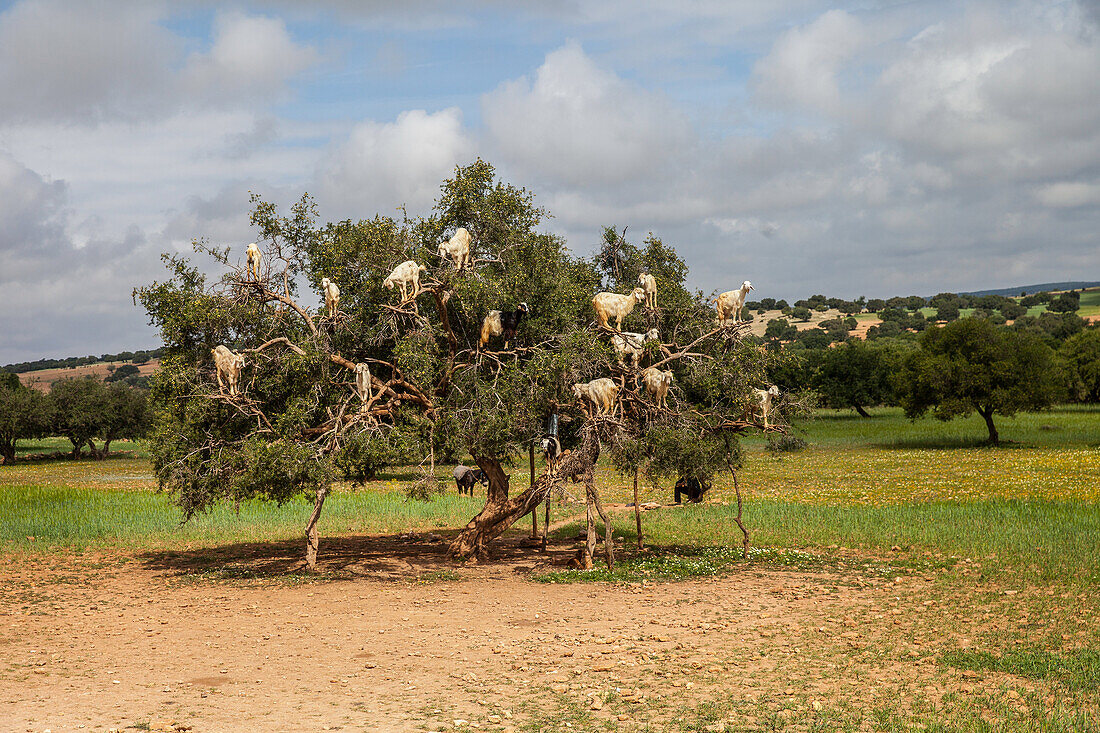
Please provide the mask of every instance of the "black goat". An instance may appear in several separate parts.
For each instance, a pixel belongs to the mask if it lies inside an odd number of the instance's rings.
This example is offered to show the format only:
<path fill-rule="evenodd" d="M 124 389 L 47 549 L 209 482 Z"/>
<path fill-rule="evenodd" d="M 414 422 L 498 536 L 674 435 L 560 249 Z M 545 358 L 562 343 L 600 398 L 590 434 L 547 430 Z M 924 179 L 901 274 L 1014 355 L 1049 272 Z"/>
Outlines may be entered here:
<path fill-rule="evenodd" d="M 472 469 L 464 465 L 459 465 L 454 470 L 454 475 L 459 495 L 465 493 L 472 496 L 474 483 L 481 483 L 488 486 L 488 478 L 484 471 L 480 469 Z"/>
<path fill-rule="evenodd" d="M 529 311 L 529 307 L 525 302 L 521 302 L 518 308 L 513 311 L 502 311 L 501 316 L 501 324 L 503 332 L 503 337 L 506 349 L 511 341 L 515 339 L 519 323 Z"/>
<path fill-rule="evenodd" d="M 687 496 L 689 502 L 694 503 L 700 503 L 704 494 L 710 490 L 712 486 L 710 482 L 705 482 L 693 477 L 684 477 L 680 476 L 677 481 L 674 488 L 675 494 L 675 503 L 680 504 L 682 494 Z"/>

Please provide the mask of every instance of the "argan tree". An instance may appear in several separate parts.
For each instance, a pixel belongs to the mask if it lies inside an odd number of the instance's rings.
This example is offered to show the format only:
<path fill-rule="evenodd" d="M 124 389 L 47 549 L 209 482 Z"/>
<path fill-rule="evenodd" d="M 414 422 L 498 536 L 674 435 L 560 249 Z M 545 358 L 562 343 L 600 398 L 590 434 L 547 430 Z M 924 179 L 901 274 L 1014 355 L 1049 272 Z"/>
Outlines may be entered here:
<path fill-rule="evenodd" d="M 750 388 L 766 384 L 770 354 L 741 340 L 743 327 L 718 328 L 703 295 L 685 290 L 686 267 L 672 249 L 653 237 L 637 248 L 609 229 L 607 247 L 594 262 L 574 257 L 561 238 L 538 230 L 545 214 L 528 191 L 497 180 L 493 168 L 479 159 L 445 182 L 432 215 L 416 219 L 375 218 L 318 225 L 314 203 L 306 196 L 284 217 L 269 203 L 254 198 L 252 218 L 264 256 L 258 280 L 244 269 L 242 246 L 231 252 L 198 240 L 195 251 L 211 259 L 221 275 L 212 280 L 186 258 L 165 256 L 170 278 L 135 291 L 165 340 L 160 369 L 151 389 L 156 418 L 151 451 L 159 483 L 170 490 L 187 518 L 220 502 L 257 497 L 283 502 L 306 493 L 315 501 L 306 529 L 306 562 L 314 565 L 318 547 L 317 523 L 337 470 L 392 444 L 417 445 L 429 468 L 420 488 L 432 488 L 435 458 L 466 450 L 489 477 L 486 505 L 457 535 L 449 548 L 455 557 L 484 556 L 490 543 L 567 480 L 584 483 L 590 507 L 602 514 L 593 470 L 603 448 L 610 448 L 620 465 L 709 478 L 717 471 L 739 466 L 738 433 L 759 427 L 749 401 Z M 628 292 L 643 269 L 657 277 L 659 309 L 639 308 L 624 321 L 623 330 L 660 329 L 660 343 L 651 344 L 644 363 L 674 372 L 668 409 L 657 409 L 633 371 L 618 366 L 608 345 L 611 332 L 596 328 L 590 299 L 602 288 Z M 512 491 L 505 468 L 539 438 L 549 414 L 561 414 L 571 451 L 523 492 Z M 478 350 L 479 327 L 488 311 L 513 309 L 526 302 L 530 309 L 508 351 L 498 339 Z M 612 416 L 596 416 L 574 397 L 572 385 L 608 376 L 620 387 Z M 239 395 L 218 389 L 211 350 L 222 343 L 246 357 Z M 426 267 L 420 296 L 406 302 L 382 284 L 395 265 L 410 259 Z M 461 225 L 473 234 L 473 265 L 460 272 L 437 254 L 437 246 Z M 325 316 L 319 283 L 326 277 L 337 283 L 342 294 L 336 316 Z M 355 365 L 369 365 L 374 395 L 364 402 L 354 391 Z M 586 563 L 590 563 L 595 534 L 590 532 Z"/>

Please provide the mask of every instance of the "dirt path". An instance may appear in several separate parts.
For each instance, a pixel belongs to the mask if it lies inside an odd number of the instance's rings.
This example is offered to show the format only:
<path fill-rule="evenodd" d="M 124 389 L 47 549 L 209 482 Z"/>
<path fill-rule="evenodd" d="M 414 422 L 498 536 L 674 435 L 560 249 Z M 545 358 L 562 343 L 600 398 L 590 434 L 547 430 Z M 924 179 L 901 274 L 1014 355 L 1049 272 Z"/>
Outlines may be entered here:
<path fill-rule="evenodd" d="M 722 579 L 661 584 L 543 584 L 525 576 L 572 556 L 572 547 L 557 548 L 546 557 L 513 546 L 492 566 L 453 566 L 443 559 L 440 540 L 428 535 L 330 543 L 328 571 L 342 573 L 342 579 L 318 581 L 285 574 L 298 544 L 225 548 L 213 553 L 168 553 L 115 557 L 46 557 L 9 569 L 0 589 L 0 731 L 104 731 L 129 727 L 205 731 L 421 731 L 470 726 L 493 730 L 678 729 L 677 718 L 722 699 L 767 716 L 782 706 L 811 713 L 839 700 L 866 700 L 869 679 L 894 696 L 900 680 L 934 695 L 933 668 L 923 654 L 884 657 L 903 618 L 908 639 L 943 637 L 923 609 L 894 616 L 886 609 L 907 594 L 894 585 L 831 572 L 740 571 Z M 236 568 L 243 579 L 224 581 L 225 568 Z M 866 664 L 852 664 L 852 655 L 869 654 Z"/>

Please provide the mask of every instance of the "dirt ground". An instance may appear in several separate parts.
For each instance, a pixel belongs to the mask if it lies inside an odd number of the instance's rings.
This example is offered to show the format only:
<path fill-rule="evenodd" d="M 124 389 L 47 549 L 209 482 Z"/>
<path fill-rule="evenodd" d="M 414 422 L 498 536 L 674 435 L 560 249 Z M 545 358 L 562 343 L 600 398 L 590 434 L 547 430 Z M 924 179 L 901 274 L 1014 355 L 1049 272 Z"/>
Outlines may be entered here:
<path fill-rule="evenodd" d="M 54 382 L 63 379 L 93 376 L 100 378 L 105 378 L 111 374 L 110 366 L 115 368 L 131 362 L 97 362 L 97 363 L 70 368 L 46 369 L 23 373 L 19 375 L 21 382 L 25 385 L 47 393 Z M 140 376 L 149 376 L 159 368 L 159 359 L 154 359 L 138 366 Z"/>
<path fill-rule="evenodd" d="M 935 664 L 932 647 L 978 631 L 945 632 L 931 576 L 880 579 L 841 570 L 805 572 L 752 568 L 717 579 L 654 584 L 546 584 L 526 576 L 563 564 L 574 552 L 567 544 L 543 554 L 521 547 L 518 536 L 502 543 L 492 563 L 460 566 L 445 558 L 443 537 L 424 535 L 330 539 L 322 544 L 324 570 L 317 578 L 296 573 L 301 543 L 266 543 L 205 550 L 118 555 L 39 555 L 8 566 L 0 583 L 0 731 L 98 731 L 121 730 L 266 731 L 567 730 L 704 730 L 683 726 L 732 715 L 750 727 L 871 704 L 875 698 L 937 701 L 949 691 L 1004 688 L 1004 679 L 975 680 Z M 978 617 L 973 608 L 954 608 L 951 619 Z M 706 730 L 727 730 L 721 719 Z"/>

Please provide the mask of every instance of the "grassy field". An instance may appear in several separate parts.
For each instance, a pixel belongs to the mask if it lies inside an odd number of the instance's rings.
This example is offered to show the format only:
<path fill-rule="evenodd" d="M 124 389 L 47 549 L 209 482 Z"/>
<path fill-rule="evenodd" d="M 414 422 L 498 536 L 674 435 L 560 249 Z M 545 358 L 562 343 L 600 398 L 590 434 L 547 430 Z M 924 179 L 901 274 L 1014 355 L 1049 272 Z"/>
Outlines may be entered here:
<path fill-rule="evenodd" d="M 829 552 L 838 549 L 883 557 L 896 546 L 926 556 L 984 557 L 988 572 L 1011 571 L 1044 581 L 1061 577 L 1078 584 L 1100 582 L 1100 513 L 1100 409 L 1065 406 L 1052 411 L 1000 420 L 1006 445 L 995 449 L 982 444 L 983 425 L 977 417 L 945 423 L 932 420 L 908 421 L 897 409 L 879 409 L 866 420 L 846 411 L 822 411 L 816 419 L 798 428 L 810 447 L 795 453 L 768 453 L 759 437 L 746 439 L 746 462 L 739 478 L 746 501 L 745 516 L 756 546 Z M 102 461 L 34 461 L 0 469 L 0 539 L 10 551 L 39 551 L 58 545 L 77 547 L 116 545 L 127 548 L 189 547 L 299 537 L 311 505 L 303 499 L 281 507 L 256 501 L 221 508 L 183 524 L 166 494 L 157 493 L 143 447 Z M 398 471 L 364 487 L 340 486 L 326 505 L 321 527 L 326 535 L 386 533 L 460 527 L 479 509 L 481 500 L 449 494 L 429 502 L 407 501 L 400 489 L 411 474 Z M 646 513 L 646 538 L 656 545 L 706 547 L 740 545 L 739 531 L 732 520 L 734 494 L 729 476 L 719 476 L 707 504 Z M 605 501 L 622 505 L 632 501 L 632 482 L 601 463 L 598 479 Z M 666 503 L 672 500 L 671 480 L 643 485 L 642 500 Z M 629 540 L 635 536 L 631 512 L 619 512 L 615 532 Z M 556 504 L 555 519 L 576 516 L 582 504 Z M 530 477 L 517 465 L 512 486 L 526 486 Z M 571 524 L 558 532 L 564 538 L 579 529 Z M 27 452 L 50 450 L 53 440 Z"/>

